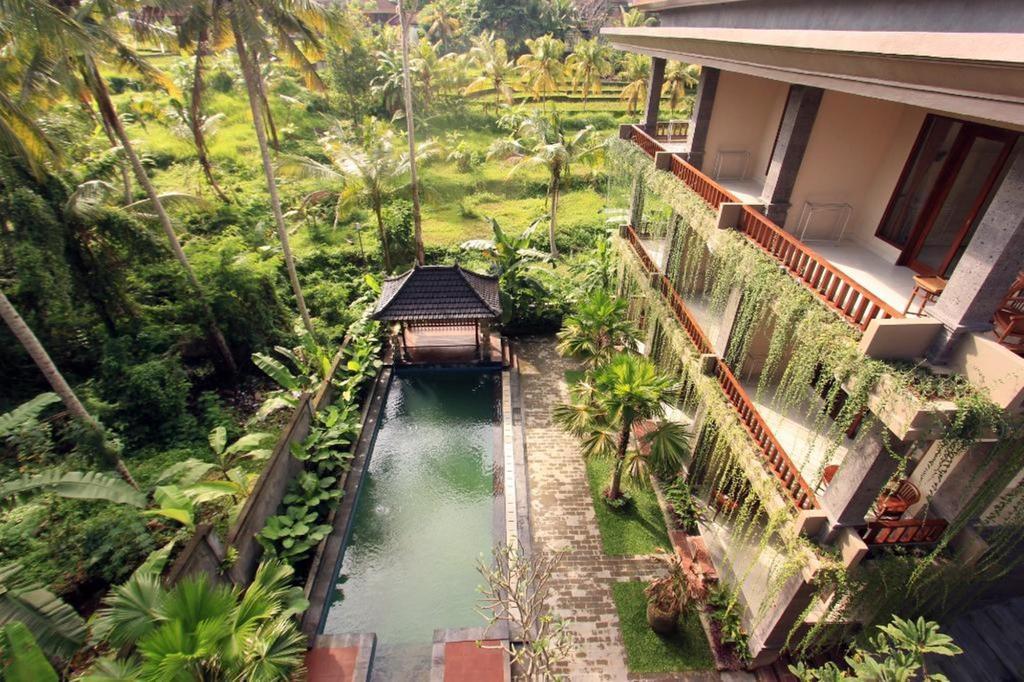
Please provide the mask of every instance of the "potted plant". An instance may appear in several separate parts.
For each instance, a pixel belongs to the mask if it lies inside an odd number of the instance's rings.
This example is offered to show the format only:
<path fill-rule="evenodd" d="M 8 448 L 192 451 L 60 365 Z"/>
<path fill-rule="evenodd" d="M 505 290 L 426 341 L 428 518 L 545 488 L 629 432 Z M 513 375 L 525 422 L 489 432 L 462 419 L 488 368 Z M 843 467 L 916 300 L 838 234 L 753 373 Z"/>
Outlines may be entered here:
<path fill-rule="evenodd" d="M 691 601 L 700 597 L 700 579 L 684 566 L 679 556 L 674 553 L 670 554 L 662 552 L 658 555 L 666 565 L 666 574 L 652 581 L 644 591 L 648 601 L 647 610 L 647 620 L 652 630 L 658 634 L 665 636 L 673 634 L 677 629 L 680 616 Z"/>

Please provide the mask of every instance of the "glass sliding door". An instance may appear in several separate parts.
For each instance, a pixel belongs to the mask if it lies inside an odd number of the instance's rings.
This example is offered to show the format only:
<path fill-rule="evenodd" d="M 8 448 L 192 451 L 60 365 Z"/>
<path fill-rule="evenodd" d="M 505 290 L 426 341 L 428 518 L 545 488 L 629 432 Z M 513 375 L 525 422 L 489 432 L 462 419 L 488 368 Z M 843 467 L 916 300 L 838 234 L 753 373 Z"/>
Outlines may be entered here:
<path fill-rule="evenodd" d="M 949 277 L 975 230 L 977 221 L 1005 163 L 1017 134 L 1010 131 L 938 117 L 930 116 L 926 121 L 918 142 L 879 228 L 878 236 L 901 249 L 899 262 L 922 274 Z"/>

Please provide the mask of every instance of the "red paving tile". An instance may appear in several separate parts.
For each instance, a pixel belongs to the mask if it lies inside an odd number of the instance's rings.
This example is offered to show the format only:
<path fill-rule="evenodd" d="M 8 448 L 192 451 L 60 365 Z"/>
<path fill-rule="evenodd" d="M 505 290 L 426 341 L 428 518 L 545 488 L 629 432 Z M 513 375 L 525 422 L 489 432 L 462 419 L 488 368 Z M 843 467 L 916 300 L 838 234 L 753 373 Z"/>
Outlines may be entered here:
<path fill-rule="evenodd" d="M 353 646 L 341 648 L 315 648 L 308 652 L 306 657 L 307 677 L 308 682 L 352 682 L 358 648 Z"/>
<path fill-rule="evenodd" d="M 504 678 L 504 657 L 500 642 L 495 640 L 484 640 L 481 648 L 475 641 L 459 642 L 450 642 L 445 644 L 445 661 L 444 682 L 501 682 Z"/>

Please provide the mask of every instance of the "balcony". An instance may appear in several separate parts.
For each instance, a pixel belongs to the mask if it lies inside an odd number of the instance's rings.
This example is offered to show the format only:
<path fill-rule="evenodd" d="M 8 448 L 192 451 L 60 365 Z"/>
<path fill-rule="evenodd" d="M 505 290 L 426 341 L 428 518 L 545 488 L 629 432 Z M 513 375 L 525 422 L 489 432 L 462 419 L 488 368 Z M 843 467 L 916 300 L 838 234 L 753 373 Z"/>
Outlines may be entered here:
<path fill-rule="evenodd" d="M 750 206 L 744 205 L 740 213 L 737 227 L 751 243 L 779 262 L 795 280 L 809 290 L 850 324 L 863 331 L 873 319 L 901 318 L 900 305 L 912 284 L 909 274 L 860 249 L 835 247 L 830 250 L 844 264 L 841 268 Z M 741 196 L 697 169 L 677 155 L 672 154 L 670 171 L 716 211 L 725 203 L 750 204 L 750 196 Z M 630 139 L 653 158 L 658 151 L 666 151 L 659 141 L 637 126 L 633 126 Z M 884 298 L 873 291 L 855 277 L 868 281 L 884 292 Z"/>
<path fill-rule="evenodd" d="M 718 383 L 726 400 L 735 412 L 741 424 L 751 438 L 765 468 L 777 481 L 785 497 L 798 509 L 816 509 L 818 505 L 815 495 L 781 446 L 756 408 L 743 386 L 723 360 L 715 354 L 710 342 L 669 279 L 664 275 L 646 251 L 643 244 L 633 228 L 627 225 L 625 232 L 627 240 L 658 293 L 662 296 L 680 326 L 699 353 L 713 357 L 710 374 Z"/>
<path fill-rule="evenodd" d="M 690 307 L 661 270 L 632 226 L 625 226 L 625 237 L 656 292 L 662 296 L 678 324 L 698 352 L 711 358 L 709 376 L 719 384 L 723 395 L 749 436 L 765 471 L 776 479 L 783 497 L 797 510 L 819 509 L 819 504 L 814 490 L 826 465 L 840 465 L 854 446 L 853 434 L 848 434 L 834 449 L 820 430 L 815 418 L 805 406 L 781 409 L 757 395 L 757 382 L 750 376 L 742 382 L 716 353 L 701 321 L 712 318 L 699 305 Z M 857 531 L 868 547 L 928 545 L 938 541 L 947 525 L 943 519 L 909 519 L 885 520 L 873 519 Z M 809 400 L 821 400 L 810 395 Z"/>

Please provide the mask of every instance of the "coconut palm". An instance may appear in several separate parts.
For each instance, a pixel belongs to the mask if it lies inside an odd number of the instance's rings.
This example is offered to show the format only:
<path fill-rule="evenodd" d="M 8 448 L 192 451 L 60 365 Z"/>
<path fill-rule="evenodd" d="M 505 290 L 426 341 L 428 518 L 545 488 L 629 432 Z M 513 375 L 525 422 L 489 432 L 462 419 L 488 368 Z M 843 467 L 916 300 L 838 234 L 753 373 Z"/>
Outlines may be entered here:
<path fill-rule="evenodd" d="M 425 258 L 423 240 L 416 158 L 415 124 L 409 58 L 410 9 L 407 5 L 411 0 L 399 0 L 398 7 L 401 30 L 401 37 L 404 109 L 407 132 L 408 155 L 413 213 L 415 252 L 416 262 L 423 266 Z M 436 52 L 430 44 L 423 40 L 422 46 L 429 49 L 429 54 L 436 58 Z M 420 60 L 425 63 L 430 56 L 426 55 Z"/>
<path fill-rule="evenodd" d="M 301 1 L 282 4 L 273 0 L 235 0 L 229 4 L 214 3 L 212 17 L 215 25 L 223 26 L 226 20 L 241 67 L 258 144 L 271 207 L 290 282 L 304 326 L 311 335 L 314 331 L 298 278 L 279 195 L 267 137 L 266 118 L 266 86 L 260 60 L 268 56 L 273 44 L 286 60 L 303 75 L 307 87 L 319 91 L 325 89 L 314 63 L 323 57 L 322 35 L 329 29 L 341 40 L 347 27 L 335 20 L 336 16 L 331 10 L 317 3 Z"/>
<path fill-rule="evenodd" d="M 184 270 L 190 286 L 202 306 L 208 330 L 223 360 L 225 368 L 232 374 L 236 371 L 235 363 L 203 290 L 182 247 L 164 206 L 140 159 L 114 106 L 99 65 L 99 59 L 109 59 L 173 93 L 175 88 L 168 78 L 134 53 L 110 26 L 117 8 L 109 3 L 68 4 L 47 0 L 29 0 L 22 3 L 5 3 L 1 9 L 4 16 L 2 37 L 5 45 L 4 60 L 21 74 L 23 92 L 29 95 L 40 95 L 59 84 L 77 100 L 89 95 L 95 102 L 101 119 L 119 143 L 169 243 L 172 252 Z M 16 118 L 6 120 L 6 126 L 19 125 Z M 29 139 L 31 130 L 27 130 L 24 139 Z"/>
<path fill-rule="evenodd" d="M 558 350 L 562 355 L 582 357 L 591 365 L 595 365 L 617 350 L 635 350 L 639 339 L 639 331 L 627 316 L 628 305 L 626 300 L 609 294 L 606 290 L 596 288 L 591 295 L 580 303 L 575 313 L 565 319 L 562 330 L 558 334 Z"/>
<path fill-rule="evenodd" d="M 665 405 L 677 394 L 678 386 L 671 378 L 659 374 L 657 368 L 649 358 L 631 353 L 619 353 L 595 369 L 590 378 L 575 385 L 572 390 L 572 402 L 555 407 L 555 419 L 571 433 L 583 439 L 583 455 L 612 457 L 614 464 L 612 478 L 605 495 L 610 502 L 617 503 L 622 496 L 621 481 L 623 471 L 628 468 L 632 480 L 640 486 L 649 480 L 649 473 L 668 473 L 679 468 L 688 446 L 688 436 L 682 424 L 663 420 Z M 629 455 L 629 445 L 634 426 L 643 421 L 660 419 L 643 437 L 645 445 Z"/>
<path fill-rule="evenodd" d="M 93 636 L 122 652 L 122 657 L 99 659 L 88 676 L 91 680 L 137 679 L 196 680 L 222 681 L 239 680 L 261 681 L 287 680 L 300 669 L 307 643 L 291 617 L 309 607 L 300 588 L 291 585 L 294 568 L 276 561 L 267 561 L 260 565 L 251 584 L 244 590 L 214 583 L 204 574 L 190 576 L 171 588 L 164 587 L 156 571 L 139 570 L 125 583 L 112 589 L 94 620 Z"/>
<path fill-rule="evenodd" d="M 557 91 L 564 72 L 564 61 L 565 47 L 564 43 L 549 34 L 533 39 L 528 39 L 524 42 L 530 51 L 518 58 L 517 63 L 525 80 L 525 85 L 536 100 L 546 99 L 550 94 Z"/>
<path fill-rule="evenodd" d="M 571 79 L 571 84 L 574 91 L 578 88 L 582 95 L 584 111 L 587 107 L 588 99 L 590 94 L 600 94 L 603 78 L 611 74 L 613 69 L 612 58 L 612 51 L 609 45 L 598 38 L 580 41 L 576 46 L 566 63 Z"/>
<path fill-rule="evenodd" d="M 644 55 L 630 53 L 626 55 L 620 75 L 626 82 L 620 95 L 620 99 L 626 101 L 628 114 L 635 114 L 646 100 L 650 75 L 651 63 L 650 58 Z"/>
<path fill-rule="evenodd" d="M 203 110 L 203 100 L 205 92 L 205 73 L 207 60 L 214 54 L 215 47 L 210 30 L 210 16 L 213 8 L 206 2 L 200 1 L 187 4 L 187 12 L 174 17 L 179 46 L 183 49 L 191 49 L 193 62 L 190 77 L 187 107 L 178 106 L 179 117 L 187 124 L 201 169 L 210 187 L 221 200 L 227 202 L 228 198 L 219 185 L 214 175 L 206 140 L 210 132 L 208 123 L 213 117 L 207 116 Z"/>
<path fill-rule="evenodd" d="M 365 126 L 361 140 L 355 140 L 340 124 L 320 140 L 329 164 L 302 157 L 287 157 L 279 166 L 281 172 L 299 177 L 312 177 L 336 183 L 336 187 L 326 191 L 328 196 L 334 197 L 336 221 L 354 206 L 360 204 L 371 209 L 375 215 L 385 268 L 390 271 L 392 265 L 386 229 L 383 223 L 382 211 L 385 204 L 408 184 L 409 162 L 408 153 L 402 149 L 404 142 L 388 125 L 371 118 Z M 436 146 L 431 142 L 417 144 L 417 152 L 421 158 L 432 155 Z"/>
<path fill-rule="evenodd" d="M 694 64 L 688 64 L 673 61 L 668 64 L 665 71 L 662 92 L 668 94 L 670 110 L 678 110 L 681 103 L 686 95 L 686 90 L 695 86 L 699 83 L 700 65 Z"/>
<path fill-rule="evenodd" d="M 593 127 L 588 126 L 572 134 L 563 128 L 557 115 L 546 116 L 530 116 L 523 121 L 512 138 L 498 141 L 489 150 L 488 157 L 516 158 L 512 173 L 523 167 L 543 166 L 549 171 L 548 197 L 549 207 L 549 244 L 552 257 L 557 257 L 556 233 L 559 197 L 563 178 L 570 176 L 572 164 L 590 157 L 600 146 L 591 142 Z"/>
<path fill-rule="evenodd" d="M 508 57 L 506 42 L 502 39 L 496 39 L 493 31 L 484 33 L 474 38 L 469 55 L 472 62 L 480 71 L 480 75 L 465 87 L 464 94 L 468 95 L 491 89 L 494 94 L 496 111 L 502 101 L 511 105 L 514 91 L 513 82 L 519 68 Z"/>
<path fill-rule="evenodd" d="M 24 348 L 73 418 L 81 424 L 95 437 L 98 450 L 106 457 L 110 459 L 119 475 L 133 487 L 139 488 L 116 449 L 107 439 L 103 427 L 86 409 L 54 363 L 45 349 L 3 292 L 0 290 L 0 315 L 14 336 Z"/>
<path fill-rule="evenodd" d="M 420 26 L 426 27 L 426 34 L 429 39 L 439 41 L 446 50 L 450 50 L 462 30 L 462 22 L 458 15 L 458 4 L 450 0 L 435 0 L 425 6 L 419 13 L 417 18 Z"/>

